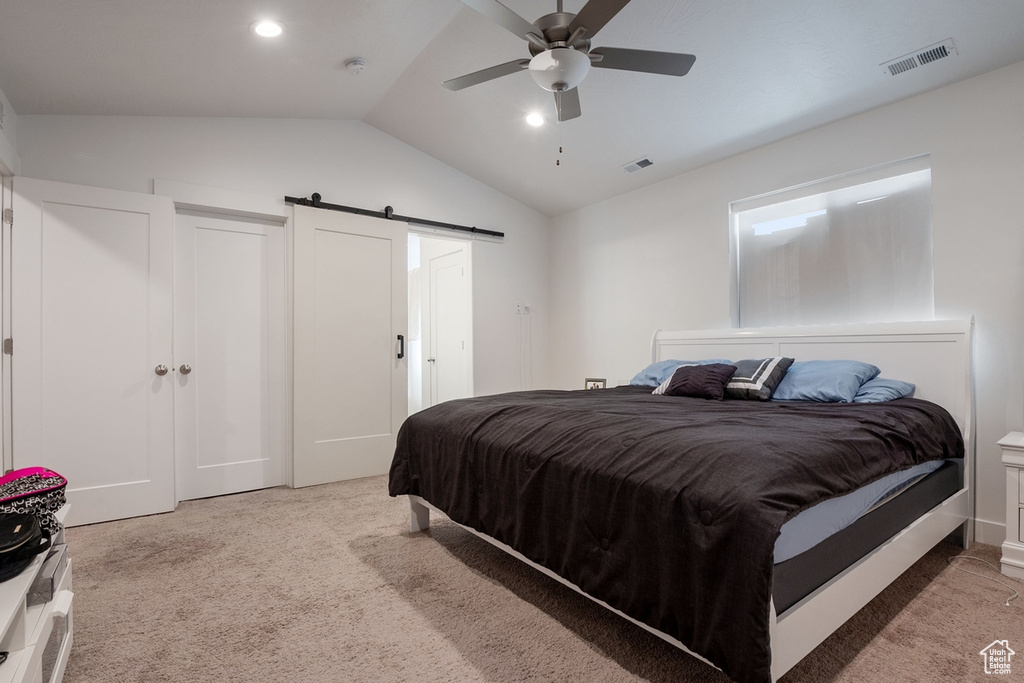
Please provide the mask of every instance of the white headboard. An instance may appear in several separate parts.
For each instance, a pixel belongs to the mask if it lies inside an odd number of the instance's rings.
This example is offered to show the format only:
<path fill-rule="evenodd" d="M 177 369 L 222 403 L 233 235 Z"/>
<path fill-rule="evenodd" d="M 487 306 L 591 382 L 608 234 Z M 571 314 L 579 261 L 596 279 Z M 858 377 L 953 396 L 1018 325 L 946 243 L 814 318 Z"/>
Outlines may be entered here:
<path fill-rule="evenodd" d="M 693 360 L 720 358 L 733 360 L 779 356 L 791 357 L 797 360 L 848 359 L 872 363 L 881 369 L 881 376 L 911 382 L 916 385 L 915 397 L 937 403 L 948 410 L 961 428 L 966 443 L 965 484 L 970 491 L 974 467 L 974 406 L 972 356 L 973 318 L 966 320 L 815 326 L 784 328 L 737 329 L 671 332 L 656 331 L 652 341 L 652 357 L 654 361 L 670 359 Z"/>

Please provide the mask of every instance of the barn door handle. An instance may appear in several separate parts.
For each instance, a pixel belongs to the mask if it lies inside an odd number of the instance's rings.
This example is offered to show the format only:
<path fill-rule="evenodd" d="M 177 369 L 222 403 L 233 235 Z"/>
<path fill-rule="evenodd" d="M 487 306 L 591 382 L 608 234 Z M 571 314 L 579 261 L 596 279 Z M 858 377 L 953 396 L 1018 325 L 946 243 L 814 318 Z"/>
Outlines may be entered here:
<path fill-rule="evenodd" d="M 404 335 L 398 333 L 397 338 L 400 344 L 400 349 L 397 355 L 397 359 L 403 359 L 405 356 L 405 340 Z"/>

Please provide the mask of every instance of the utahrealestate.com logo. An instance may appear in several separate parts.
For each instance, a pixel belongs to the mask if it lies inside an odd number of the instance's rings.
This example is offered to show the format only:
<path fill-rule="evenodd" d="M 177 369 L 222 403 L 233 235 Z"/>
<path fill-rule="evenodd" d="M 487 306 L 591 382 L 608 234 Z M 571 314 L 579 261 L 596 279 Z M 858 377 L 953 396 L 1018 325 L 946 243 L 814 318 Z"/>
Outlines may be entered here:
<path fill-rule="evenodd" d="M 984 674 L 1011 674 L 1011 659 L 1015 652 L 1010 648 L 1007 640 L 996 640 L 981 650 L 979 654 L 984 658 Z"/>

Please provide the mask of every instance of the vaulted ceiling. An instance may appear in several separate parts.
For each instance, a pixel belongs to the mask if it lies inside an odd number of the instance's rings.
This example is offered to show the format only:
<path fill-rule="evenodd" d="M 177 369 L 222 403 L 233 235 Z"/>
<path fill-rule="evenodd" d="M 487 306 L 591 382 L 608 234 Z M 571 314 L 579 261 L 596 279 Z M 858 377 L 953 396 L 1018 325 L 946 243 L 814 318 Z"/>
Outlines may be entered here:
<path fill-rule="evenodd" d="M 557 215 L 785 137 L 1024 59 L 1024 1 L 1011 0 L 632 0 L 598 33 L 592 44 L 696 54 L 696 63 L 685 78 L 594 68 L 579 87 L 582 117 L 555 124 L 553 97 L 520 72 L 452 93 L 441 81 L 529 55 L 526 42 L 455 0 L 0 0 L 0 86 L 17 114 L 133 115 L 359 119 L 550 216 Z M 956 53 L 894 76 L 882 64 L 950 39 Z M 555 11 L 556 0 L 503 0 L 506 6 L 530 22 Z M 284 35 L 268 41 L 251 34 L 250 23 L 269 16 L 284 24 Z M 355 56 L 367 60 L 363 72 L 352 76 L 343 64 Z M 654 165 L 626 174 L 621 166 L 646 156 Z M 546 115 L 546 124 L 535 129 L 523 121 L 533 109 Z M 578 14 L 585 0 L 564 0 L 564 11 Z"/>

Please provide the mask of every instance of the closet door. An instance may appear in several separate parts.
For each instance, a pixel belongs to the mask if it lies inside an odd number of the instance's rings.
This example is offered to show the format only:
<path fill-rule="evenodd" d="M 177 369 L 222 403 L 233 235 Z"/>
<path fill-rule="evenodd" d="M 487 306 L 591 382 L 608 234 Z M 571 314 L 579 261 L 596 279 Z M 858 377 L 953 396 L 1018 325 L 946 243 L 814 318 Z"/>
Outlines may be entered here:
<path fill-rule="evenodd" d="M 17 177 L 14 182 L 14 209 L 11 332 L 14 342 L 12 361 L 12 443 L 14 467 L 47 466 L 68 477 L 69 524 L 82 524 L 173 510 L 174 503 L 172 362 L 171 347 L 171 287 L 173 206 L 168 198 Z"/>
<path fill-rule="evenodd" d="M 387 473 L 392 458 L 398 430 L 407 413 L 407 365 L 398 335 L 404 336 L 407 322 L 406 224 L 359 215 L 295 206 L 294 353 L 294 486 L 302 486 Z"/>
<path fill-rule="evenodd" d="M 285 262 L 283 225 L 183 213 L 176 216 L 175 297 L 176 468 L 179 501 L 284 485 Z"/>

